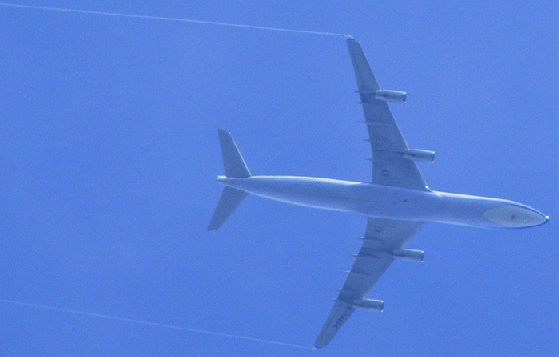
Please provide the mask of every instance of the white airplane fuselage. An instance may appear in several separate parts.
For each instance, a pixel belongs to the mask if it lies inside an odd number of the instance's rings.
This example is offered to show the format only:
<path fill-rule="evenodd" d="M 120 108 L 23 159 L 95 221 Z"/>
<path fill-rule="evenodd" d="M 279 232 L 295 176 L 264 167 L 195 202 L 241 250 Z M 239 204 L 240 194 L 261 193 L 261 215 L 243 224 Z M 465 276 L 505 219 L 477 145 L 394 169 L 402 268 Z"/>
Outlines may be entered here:
<path fill-rule="evenodd" d="M 426 190 L 417 190 L 359 182 L 346 181 L 333 179 L 295 176 L 251 176 L 247 178 L 230 178 L 218 175 L 217 180 L 223 184 L 248 193 L 275 200 L 302 206 L 324 209 L 350 212 L 369 217 L 424 222 L 438 222 L 451 224 L 484 227 L 496 227 L 519 228 L 536 226 L 547 222 L 547 217 L 533 208 L 508 200 Z"/>

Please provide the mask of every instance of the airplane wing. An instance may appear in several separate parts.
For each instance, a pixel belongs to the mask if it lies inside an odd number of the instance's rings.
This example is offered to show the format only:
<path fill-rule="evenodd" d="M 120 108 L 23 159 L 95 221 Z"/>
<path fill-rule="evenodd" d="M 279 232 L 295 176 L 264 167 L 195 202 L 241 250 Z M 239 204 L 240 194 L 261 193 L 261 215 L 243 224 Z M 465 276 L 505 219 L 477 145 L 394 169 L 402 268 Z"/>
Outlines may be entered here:
<path fill-rule="evenodd" d="M 314 344 L 316 349 L 327 345 L 356 308 L 382 310 L 385 302 L 364 298 L 399 253 L 404 248 L 424 223 L 399 220 L 369 218 L 361 249 L 358 254 L 354 255 L 356 259 L 342 288 L 327 319 Z M 381 185 L 394 186 L 427 191 L 427 186 L 414 161 L 404 156 L 408 147 L 385 100 L 376 99 L 376 91 L 381 89 L 373 74 L 359 42 L 348 37 L 347 43 L 355 74 L 368 132 L 373 155 L 372 159 L 373 167 L 372 183 Z"/>
<path fill-rule="evenodd" d="M 403 153 L 407 151 L 408 147 L 395 121 L 386 101 L 375 98 L 375 92 L 381 89 L 374 76 L 360 44 L 352 38 L 348 38 L 347 43 L 352 63 L 355 73 L 362 106 L 368 131 L 368 140 L 371 144 L 373 168 L 372 182 L 379 185 L 396 186 L 413 189 L 426 190 L 427 186 L 414 161 L 404 157 Z"/>
<path fill-rule="evenodd" d="M 418 222 L 385 219 L 369 218 L 365 234 L 363 238 L 363 244 L 358 254 L 354 255 L 356 259 L 350 271 L 346 272 L 348 276 L 335 301 L 334 306 L 314 344 L 316 349 L 327 345 L 356 308 L 382 310 L 383 302 L 376 300 L 365 299 L 365 296 L 382 275 L 395 258 L 392 252 L 403 249 L 424 223 Z"/>

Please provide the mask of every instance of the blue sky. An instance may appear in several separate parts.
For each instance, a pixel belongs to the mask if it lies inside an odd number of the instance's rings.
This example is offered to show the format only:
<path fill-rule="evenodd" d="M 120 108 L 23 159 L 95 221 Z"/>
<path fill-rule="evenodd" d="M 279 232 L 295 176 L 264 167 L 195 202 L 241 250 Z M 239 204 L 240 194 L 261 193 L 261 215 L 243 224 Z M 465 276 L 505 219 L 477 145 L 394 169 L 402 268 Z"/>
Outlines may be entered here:
<path fill-rule="evenodd" d="M 247 198 L 219 232 L 205 231 L 222 189 L 213 178 L 223 172 L 216 128 L 231 130 L 253 174 L 290 174 L 370 181 L 369 150 L 357 96 L 354 76 L 343 36 L 312 35 L 0 6 L 0 272 L 0 355 L 309 355 L 308 350 L 9 303 L 6 299 L 156 323 L 302 345 L 310 347 L 323 324 L 345 276 L 338 272 L 350 269 L 366 219 L 348 214 L 302 208 L 253 197 Z M 435 224 L 424 225 L 408 247 L 426 250 L 424 264 L 396 261 L 367 296 L 385 300 L 385 311 L 379 314 L 356 311 L 329 346 L 313 355 L 558 355 L 558 131 L 557 2 L 437 1 L 344 2 L 214 1 L 52 1 L 16 1 L 21 4 L 236 23 L 350 34 L 360 41 L 380 84 L 386 88 L 409 91 L 407 104 L 390 106 L 410 147 L 437 150 L 436 163 L 419 165 L 431 189 L 505 198 L 525 203 L 551 216 L 551 222 L 541 227 L 521 230 L 490 230 Z"/>

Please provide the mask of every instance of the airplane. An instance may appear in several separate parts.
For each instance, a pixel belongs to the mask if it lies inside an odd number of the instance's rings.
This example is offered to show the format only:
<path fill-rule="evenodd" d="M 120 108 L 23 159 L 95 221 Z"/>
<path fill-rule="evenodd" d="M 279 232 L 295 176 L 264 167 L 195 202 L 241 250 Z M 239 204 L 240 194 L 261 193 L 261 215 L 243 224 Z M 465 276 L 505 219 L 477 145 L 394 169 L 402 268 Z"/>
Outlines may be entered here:
<path fill-rule="evenodd" d="M 314 348 L 321 348 L 327 345 L 350 316 L 357 309 L 383 311 L 384 301 L 372 299 L 365 297 L 395 258 L 421 262 L 424 257 L 424 251 L 415 249 L 406 249 L 407 244 L 426 222 L 436 222 L 468 226 L 510 228 L 521 228 L 539 226 L 549 221 L 549 217 L 526 205 L 509 200 L 435 191 L 428 188 L 417 166 L 418 161 L 433 162 L 435 153 L 429 150 L 409 149 L 388 106 L 388 102 L 406 102 L 406 92 L 381 89 L 374 76 L 359 42 L 348 36 L 346 40 L 356 78 L 359 95 L 372 152 L 372 182 L 357 182 L 323 178 L 292 176 L 268 176 L 252 175 L 230 134 L 224 130 L 217 130 L 225 169 L 225 176 L 217 176 L 217 181 L 225 186 L 207 230 L 216 230 L 222 225 L 246 196 L 250 194 L 297 205 L 329 210 L 344 211 L 367 217 L 367 223 L 360 252 L 353 255 L 356 259 L 342 288 L 338 289 L 338 294 L 333 307 L 314 343 Z"/>

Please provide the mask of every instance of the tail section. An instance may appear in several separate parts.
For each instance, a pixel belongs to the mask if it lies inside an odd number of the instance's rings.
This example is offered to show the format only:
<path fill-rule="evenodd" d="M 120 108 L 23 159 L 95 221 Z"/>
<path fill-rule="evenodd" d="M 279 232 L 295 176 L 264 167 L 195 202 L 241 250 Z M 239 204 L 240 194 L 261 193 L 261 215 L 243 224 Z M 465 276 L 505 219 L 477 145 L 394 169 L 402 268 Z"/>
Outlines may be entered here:
<path fill-rule="evenodd" d="M 229 132 L 224 130 L 218 129 L 218 135 L 221 147 L 222 155 L 225 169 L 225 173 L 226 177 L 242 178 L 246 178 L 250 177 L 250 173 L 243 158 L 242 157 L 236 145 Z"/>
<path fill-rule="evenodd" d="M 226 131 L 219 129 L 218 133 L 225 170 L 226 177 L 241 178 L 246 178 L 250 177 L 250 173 L 243 158 L 230 134 Z M 207 230 L 217 230 L 223 224 L 236 208 L 248 194 L 244 192 L 231 187 L 225 187 L 214 213 Z"/>
<path fill-rule="evenodd" d="M 213 230 L 217 230 L 228 218 L 245 197 L 248 195 L 246 192 L 238 190 L 234 188 L 230 187 L 225 187 L 223 191 L 220 199 L 207 229 L 209 231 Z"/>

